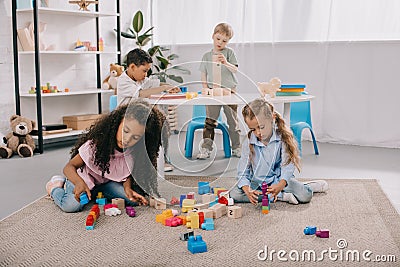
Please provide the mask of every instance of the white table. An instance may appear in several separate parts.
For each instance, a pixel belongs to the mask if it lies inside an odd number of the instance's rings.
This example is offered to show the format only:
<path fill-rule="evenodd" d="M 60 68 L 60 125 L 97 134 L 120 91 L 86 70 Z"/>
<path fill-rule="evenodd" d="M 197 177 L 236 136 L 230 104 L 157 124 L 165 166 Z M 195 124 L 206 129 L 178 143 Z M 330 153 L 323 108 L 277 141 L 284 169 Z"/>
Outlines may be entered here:
<path fill-rule="evenodd" d="M 183 105 L 191 105 L 189 106 L 198 105 L 244 105 L 248 103 L 257 98 L 262 97 L 258 94 L 238 93 L 230 96 L 220 96 L 212 97 L 199 95 L 198 97 L 190 99 L 186 99 L 182 98 L 178 99 L 147 99 L 151 104 L 166 105 L 174 105 L 178 106 Z M 302 95 L 298 96 L 277 96 L 274 98 L 266 98 L 266 100 L 273 104 L 284 104 L 283 116 L 286 122 L 290 122 L 290 104 L 294 102 L 301 102 L 310 100 L 315 97 L 312 95 Z"/>

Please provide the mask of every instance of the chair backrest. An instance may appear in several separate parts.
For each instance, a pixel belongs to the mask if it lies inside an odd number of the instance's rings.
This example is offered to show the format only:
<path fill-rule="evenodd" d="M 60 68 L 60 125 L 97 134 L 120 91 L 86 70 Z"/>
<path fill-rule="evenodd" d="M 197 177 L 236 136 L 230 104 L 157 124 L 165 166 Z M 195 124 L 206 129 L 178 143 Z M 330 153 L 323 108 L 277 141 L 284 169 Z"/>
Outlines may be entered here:
<path fill-rule="evenodd" d="M 291 103 L 290 110 L 290 125 L 294 124 L 298 122 L 304 122 L 308 123 L 312 128 L 311 117 L 310 101 L 305 101 L 301 102 L 297 102 Z M 302 94 L 306 95 L 309 93 L 305 92 L 302 92 Z"/>
<path fill-rule="evenodd" d="M 109 109 L 111 113 L 117 106 L 117 95 L 113 95 L 110 97 L 109 104 Z"/>
<path fill-rule="evenodd" d="M 206 106 L 204 105 L 195 105 L 193 106 L 192 115 L 192 121 L 204 121 L 206 118 Z M 218 120 L 218 121 L 222 121 L 222 116 L 221 111 Z"/>

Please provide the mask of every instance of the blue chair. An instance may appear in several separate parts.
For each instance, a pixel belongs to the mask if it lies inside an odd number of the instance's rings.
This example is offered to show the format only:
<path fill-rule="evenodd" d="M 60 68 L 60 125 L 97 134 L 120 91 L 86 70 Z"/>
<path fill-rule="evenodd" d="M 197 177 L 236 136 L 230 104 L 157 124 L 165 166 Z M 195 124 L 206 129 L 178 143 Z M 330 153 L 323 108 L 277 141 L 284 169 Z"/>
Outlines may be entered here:
<path fill-rule="evenodd" d="M 309 129 L 312 137 L 315 155 L 319 155 L 318 147 L 316 141 L 313 131 L 312 127 L 311 116 L 310 101 L 306 101 L 300 102 L 291 103 L 290 112 L 290 126 L 296 139 L 301 156 L 302 152 L 302 148 L 301 141 L 302 131 L 305 129 Z M 306 91 L 301 94 L 308 94 Z"/>
<path fill-rule="evenodd" d="M 185 141 L 185 157 L 189 158 L 192 157 L 193 150 L 194 134 L 197 129 L 203 129 L 205 124 L 206 114 L 206 109 L 204 105 L 193 105 L 192 120 L 188 123 Z M 216 129 L 222 130 L 223 138 L 223 143 L 224 153 L 226 158 L 231 158 L 231 151 L 230 140 L 228 131 L 228 127 L 225 122 L 221 121 L 221 114 L 217 121 L 218 123 Z"/>
<path fill-rule="evenodd" d="M 109 100 L 109 109 L 111 113 L 117 106 L 117 95 L 112 95 Z"/>

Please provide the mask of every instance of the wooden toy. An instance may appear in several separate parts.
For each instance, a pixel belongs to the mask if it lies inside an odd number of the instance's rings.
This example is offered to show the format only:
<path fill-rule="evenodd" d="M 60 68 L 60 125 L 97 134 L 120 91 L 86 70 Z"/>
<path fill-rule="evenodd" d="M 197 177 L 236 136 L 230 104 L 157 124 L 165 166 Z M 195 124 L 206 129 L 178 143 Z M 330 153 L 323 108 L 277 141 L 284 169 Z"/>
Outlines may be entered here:
<path fill-rule="evenodd" d="M 202 96 L 206 96 L 211 97 L 213 96 L 213 89 L 207 88 L 203 88 L 202 91 Z"/>
<path fill-rule="evenodd" d="M 263 182 L 261 187 L 262 189 L 262 213 L 264 214 L 268 214 L 270 209 L 269 201 L 267 192 L 268 186 L 266 182 Z"/>
<path fill-rule="evenodd" d="M 223 88 L 217 87 L 215 88 L 213 88 L 213 96 L 223 96 Z"/>
<path fill-rule="evenodd" d="M 195 236 L 189 236 L 188 243 L 188 250 L 193 254 L 205 252 L 207 252 L 207 247 L 206 243 L 202 240 L 202 236 L 200 235 Z"/>
<path fill-rule="evenodd" d="M 276 78 L 272 78 L 269 82 L 259 82 L 257 83 L 259 91 L 264 95 L 268 95 L 267 94 L 272 98 L 275 98 L 277 90 L 278 91 L 280 91 L 281 82 L 279 78 L 275 77 Z"/>
<path fill-rule="evenodd" d="M 201 195 L 206 194 L 210 192 L 210 187 L 209 182 L 198 182 L 198 194 Z"/>
<path fill-rule="evenodd" d="M 216 196 L 214 194 L 208 193 L 207 194 L 203 194 L 202 197 L 202 203 L 208 203 L 208 204 L 215 201 L 216 200 Z"/>
<path fill-rule="evenodd" d="M 318 237 L 323 238 L 329 238 L 329 230 L 327 229 L 323 229 L 316 231 L 315 235 Z"/>
<path fill-rule="evenodd" d="M 78 4 L 79 8 L 79 10 L 86 11 L 91 11 L 88 8 L 89 5 L 93 3 L 94 4 L 98 4 L 98 1 L 91 0 L 87 0 L 73 1 L 70 0 L 69 3 L 72 4 Z"/>
<path fill-rule="evenodd" d="M 213 210 L 209 209 L 201 209 L 203 210 L 198 210 L 199 214 L 201 211 L 204 215 L 204 219 L 209 218 L 213 218 L 213 214 L 214 214 Z"/>
<path fill-rule="evenodd" d="M 206 218 L 204 222 L 204 223 L 201 224 L 201 229 L 206 230 L 213 230 L 215 229 L 214 220 L 211 218 Z"/>
<path fill-rule="evenodd" d="M 216 219 L 222 217 L 224 215 L 226 215 L 227 211 L 226 205 L 218 203 L 209 208 L 209 209 L 213 211 L 213 215 L 214 219 Z"/>
<path fill-rule="evenodd" d="M 164 198 L 156 198 L 154 199 L 155 203 L 155 209 L 159 210 L 166 209 L 166 199 Z"/>
<path fill-rule="evenodd" d="M 230 206 L 228 207 L 227 216 L 230 218 L 235 218 L 233 219 L 240 218 L 242 217 L 242 208 L 238 206 Z"/>
<path fill-rule="evenodd" d="M 219 54 L 214 54 L 212 57 L 213 64 L 212 68 L 213 82 L 213 86 L 214 90 L 221 87 L 221 71 L 222 65 L 220 61 L 218 59 Z M 214 91 L 214 96 L 216 95 L 216 91 Z M 222 94 L 222 89 L 221 91 L 221 96 Z"/>
<path fill-rule="evenodd" d="M 134 217 L 136 216 L 136 212 L 134 208 L 130 206 L 127 206 L 126 209 L 126 214 L 130 217 Z"/>
<path fill-rule="evenodd" d="M 307 226 L 303 231 L 305 235 L 312 235 L 316 234 L 316 226 Z"/>
<path fill-rule="evenodd" d="M 180 240 L 185 241 L 187 241 L 188 240 L 190 236 L 194 236 L 194 231 L 188 231 L 190 232 L 182 233 L 180 235 Z"/>
<path fill-rule="evenodd" d="M 118 209 L 123 210 L 125 209 L 125 200 L 121 198 L 116 198 L 112 199 L 112 204 L 116 204 L 118 207 Z"/>
<path fill-rule="evenodd" d="M 193 208 L 195 210 L 201 210 L 206 209 L 210 206 L 209 205 L 208 203 L 197 203 L 199 204 L 195 204 Z"/>

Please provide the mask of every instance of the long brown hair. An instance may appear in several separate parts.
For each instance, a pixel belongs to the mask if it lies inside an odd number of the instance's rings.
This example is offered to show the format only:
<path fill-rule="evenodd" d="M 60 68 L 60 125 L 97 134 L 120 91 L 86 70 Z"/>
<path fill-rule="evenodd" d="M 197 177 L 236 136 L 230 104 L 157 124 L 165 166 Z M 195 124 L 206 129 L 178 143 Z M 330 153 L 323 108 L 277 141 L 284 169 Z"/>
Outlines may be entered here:
<path fill-rule="evenodd" d="M 272 121 L 274 119 L 277 126 L 277 132 L 280 136 L 285 146 L 288 157 L 284 165 L 286 165 L 292 162 L 300 172 L 300 161 L 298 147 L 295 139 L 291 130 L 287 126 L 284 120 L 280 114 L 274 110 L 274 106 L 262 98 L 258 98 L 247 104 L 242 110 L 242 114 L 245 120 L 248 119 L 252 119 L 255 117 L 259 117 L 259 115 L 264 115 L 267 119 Z M 251 161 L 254 154 L 254 149 L 253 145 L 249 143 L 250 152 L 250 159 Z M 250 130 L 248 133 L 248 139 L 252 135 Z"/>

